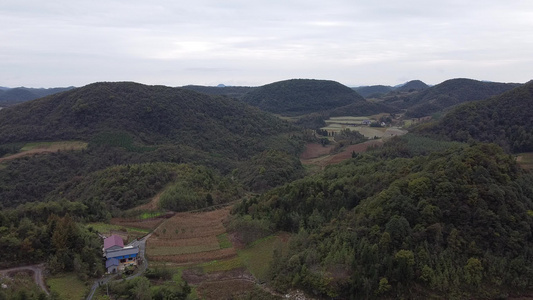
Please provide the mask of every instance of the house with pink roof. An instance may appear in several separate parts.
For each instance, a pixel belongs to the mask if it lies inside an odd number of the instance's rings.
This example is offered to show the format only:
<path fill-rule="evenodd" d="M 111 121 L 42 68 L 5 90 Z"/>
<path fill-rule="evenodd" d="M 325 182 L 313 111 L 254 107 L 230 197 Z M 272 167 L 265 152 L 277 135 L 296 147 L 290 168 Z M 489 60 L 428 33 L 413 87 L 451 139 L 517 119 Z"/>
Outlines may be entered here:
<path fill-rule="evenodd" d="M 104 246 L 103 251 L 106 258 L 106 268 L 108 273 L 115 273 L 119 271 L 123 271 L 126 267 L 131 266 L 137 266 L 137 257 L 139 253 L 139 247 L 130 245 L 124 246 L 124 243 L 121 237 L 117 235 L 113 235 L 109 237 L 104 239 Z"/>

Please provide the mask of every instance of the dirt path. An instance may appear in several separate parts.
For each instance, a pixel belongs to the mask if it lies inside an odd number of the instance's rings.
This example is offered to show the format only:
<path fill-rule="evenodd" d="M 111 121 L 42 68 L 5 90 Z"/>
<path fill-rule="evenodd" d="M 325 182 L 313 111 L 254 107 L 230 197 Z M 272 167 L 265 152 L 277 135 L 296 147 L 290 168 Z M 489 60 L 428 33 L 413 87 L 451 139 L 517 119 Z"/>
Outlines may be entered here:
<path fill-rule="evenodd" d="M 58 152 L 60 150 L 58 149 L 48 149 L 41 148 L 37 149 L 34 149 L 18 153 L 4 157 L 0 158 L 0 163 L 4 161 L 12 160 L 18 158 L 26 156 L 32 156 L 37 154 Z"/>
<path fill-rule="evenodd" d="M 4 276 L 10 276 L 10 274 L 19 273 L 17 272 L 26 271 L 31 271 L 33 274 L 34 281 L 37 283 L 46 294 L 49 294 L 49 292 L 46 285 L 44 281 L 43 272 L 44 268 L 44 264 L 40 264 L 38 265 L 34 265 L 19 267 L 12 268 L 8 269 L 0 270 L 0 274 Z"/>

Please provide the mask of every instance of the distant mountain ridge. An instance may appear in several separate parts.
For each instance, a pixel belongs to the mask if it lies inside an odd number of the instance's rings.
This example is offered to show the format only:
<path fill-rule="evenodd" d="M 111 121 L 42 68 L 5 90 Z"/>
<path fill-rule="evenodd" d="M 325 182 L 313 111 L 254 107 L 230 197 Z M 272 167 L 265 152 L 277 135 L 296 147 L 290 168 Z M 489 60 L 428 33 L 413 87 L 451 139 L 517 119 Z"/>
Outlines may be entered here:
<path fill-rule="evenodd" d="M 489 142 L 498 144 L 508 151 L 515 153 L 533 151 L 533 80 L 523 85 L 515 88 L 500 95 L 484 100 L 464 104 L 457 107 L 436 124 L 422 127 L 417 130 L 421 132 L 446 136 L 456 141 L 466 142 L 472 139 L 484 142 Z"/>
<path fill-rule="evenodd" d="M 406 115 L 410 117 L 421 117 L 445 110 L 452 106 L 467 102 L 481 100 L 497 95 L 512 89 L 521 84 L 486 82 L 470 79 L 458 78 L 447 80 L 439 84 L 428 88 L 417 93 L 401 96 L 392 96 L 384 99 L 384 103 L 399 109 L 406 109 Z"/>
<path fill-rule="evenodd" d="M 69 90 L 75 88 L 71 86 L 71 87 L 45 88 L 28 88 L 24 87 L 10 88 L 0 87 L 0 106 L 7 106 L 19 103 L 36 99 L 57 93 Z"/>
<path fill-rule="evenodd" d="M 369 103 L 365 99 L 352 89 L 337 82 L 328 80 L 302 79 L 290 79 L 269 84 L 256 88 L 245 95 L 242 100 L 251 105 L 256 106 L 265 111 L 286 116 L 293 116 L 302 115 L 319 112 L 325 112 L 334 110 L 353 105 L 361 105 L 371 107 L 372 114 L 380 111 L 375 107 L 373 103 Z"/>
<path fill-rule="evenodd" d="M 394 91 L 403 92 L 409 92 L 423 90 L 428 88 L 429 86 L 420 80 L 412 80 L 405 83 L 396 86 L 378 85 L 366 86 L 354 87 L 353 89 L 365 98 L 371 98 L 380 97 L 386 94 Z"/>

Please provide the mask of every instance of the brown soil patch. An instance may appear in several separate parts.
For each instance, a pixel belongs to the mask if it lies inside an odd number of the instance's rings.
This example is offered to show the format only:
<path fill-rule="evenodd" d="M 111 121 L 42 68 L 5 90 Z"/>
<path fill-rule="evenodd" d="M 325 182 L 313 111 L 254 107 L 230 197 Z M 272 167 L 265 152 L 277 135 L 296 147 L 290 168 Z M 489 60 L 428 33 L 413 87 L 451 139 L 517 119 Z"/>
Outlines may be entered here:
<path fill-rule="evenodd" d="M 180 265 L 195 265 L 201 263 L 208 262 L 214 260 L 219 260 L 234 258 L 237 254 L 236 250 L 233 248 L 220 249 L 212 251 L 201 252 L 184 254 L 176 255 L 163 255 L 157 256 L 149 255 L 151 249 L 147 248 L 148 256 L 149 261 L 167 262 L 171 262 Z"/>
<path fill-rule="evenodd" d="M 331 152 L 334 148 L 332 145 L 324 146 L 320 144 L 316 143 L 310 143 L 306 144 L 304 152 L 300 155 L 300 159 L 304 160 L 307 159 L 315 158 L 320 156 L 330 154 Z"/>
<path fill-rule="evenodd" d="M 162 196 L 163 191 L 162 191 L 153 197 L 149 203 L 133 208 L 132 210 L 149 211 L 155 211 L 159 209 L 159 201 L 161 194 Z"/>
<path fill-rule="evenodd" d="M 371 140 L 366 142 L 358 144 L 345 147 L 343 151 L 337 154 L 321 157 L 310 159 L 302 160 L 302 164 L 313 165 L 317 165 L 323 168 L 329 165 L 339 163 L 343 161 L 352 157 L 352 152 L 359 153 L 366 152 L 369 147 L 374 146 L 381 146 L 384 142 L 381 140 Z"/>
<path fill-rule="evenodd" d="M 235 247 L 220 249 L 217 236 L 226 233 L 223 223 L 229 215 L 231 207 L 227 207 L 214 211 L 195 213 L 188 212 L 184 213 L 178 213 L 157 228 L 147 242 L 147 254 L 152 261 L 171 262 L 181 264 L 195 264 L 215 260 L 232 258 L 237 255 Z M 186 247 L 187 253 L 179 254 L 184 248 L 179 247 Z M 160 255 L 163 253 L 167 255 Z"/>
<path fill-rule="evenodd" d="M 228 271 L 220 272 L 204 273 L 197 269 L 188 269 L 183 271 L 182 277 L 190 284 L 196 285 L 197 291 L 201 299 L 233 299 L 236 297 L 246 294 L 254 288 L 255 284 L 255 279 L 245 268 L 240 268 Z"/>

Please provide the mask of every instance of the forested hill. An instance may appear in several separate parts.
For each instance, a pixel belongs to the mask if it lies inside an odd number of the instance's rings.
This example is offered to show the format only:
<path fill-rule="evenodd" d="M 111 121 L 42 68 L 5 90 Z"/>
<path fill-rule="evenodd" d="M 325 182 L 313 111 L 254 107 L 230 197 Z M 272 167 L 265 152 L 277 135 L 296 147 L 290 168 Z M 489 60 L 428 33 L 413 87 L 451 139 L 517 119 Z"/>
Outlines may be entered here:
<path fill-rule="evenodd" d="M 504 149 L 516 153 L 533 151 L 533 80 L 524 85 L 516 88 L 501 95 L 482 101 L 464 104 L 456 108 L 437 123 L 419 128 L 420 132 L 430 133 L 447 136 L 453 140 L 462 141 L 468 141 L 472 139 L 484 142 L 492 142 L 501 145 Z"/>
<path fill-rule="evenodd" d="M 404 92 L 402 91 L 408 92 L 418 90 L 424 90 L 428 88 L 429 88 L 429 86 L 423 82 L 419 80 L 412 80 L 400 86 L 395 88 L 394 90 L 397 91 Z"/>
<path fill-rule="evenodd" d="M 0 144 L 27 141 L 80 139 L 86 141 L 105 138 L 105 135 L 118 133 L 129 136 L 136 143 L 143 145 L 171 144 L 186 145 L 202 151 L 218 153 L 235 159 L 247 157 L 266 149 L 265 141 L 271 136 L 290 131 L 292 127 L 287 123 L 236 100 L 225 97 L 214 97 L 183 89 L 160 86 L 150 86 L 134 83 L 122 82 L 120 83 L 97 83 L 4 109 L 0 113 Z"/>
<path fill-rule="evenodd" d="M 429 115 L 443 110 L 449 107 L 466 102 L 486 99 L 493 96 L 497 95 L 514 88 L 519 84 L 514 84 L 486 82 L 469 79 L 451 79 L 434 86 L 408 97 L 400 98 L 391 98 L 384 103 L 398 108 L 407 109 L 406 115 L 412 117 L 420 117 Z"/>
<path fill-rule="evenodd" d="M 73 89 L 75 87 L 59 88 L 47 88 L 49 89 L 41 88 L 31 88 L 19 87 L 17 88 L 0 88 L 0 106 L 7 106 L 36 99 L 50 95 Z"/>
<path fill-rule="evenodd" d="M 317 295 L 341 299 L 357 298 L 398 299 L 451 299 L 492 299 L 533 289 L 533 192 L 533 175 L 519 171 L 513 158 L 495 144 L 479 144 L 471 146 L 410 138 L 406 136 L 392 140 L 373 154 L 362 154 L 344 163 L 328 167 L 321 173 L 289 184 L 242 203 L 234 211 L 244 215 L 243 222 L 249 221 L 250 226 L 293 232 L 290 249 L 276 252 L 270 275 L 272 283 L 279 289 L 300 288 Z M 428 156 L 420 156 L 417 147 L 429 142 L 434 148 Z"/>
<path fill-rule="evenodd" d="M 192 85 L 188 85 L 181 88 L 191 90 L 198 92 L 203 93 L 210 95 L 223 95 L 239 99 L 243 97 L 247 93 L 255 89 L 255 87 L 235 86 L 208 86 Z"/>
<path fill-rule="evenodd" d="M 285 115 L 300 115 L 326 111 L 356 103 L 364 103 L 367 101 L 353 90 L 335 81 L 321 80 L 297 79 L 292 79 L 273 83 L 262 86 L 255 89 L 246 94 L 242 99 L 247 103 L 251 105 L 256 106 L 265 111 Z"/>

